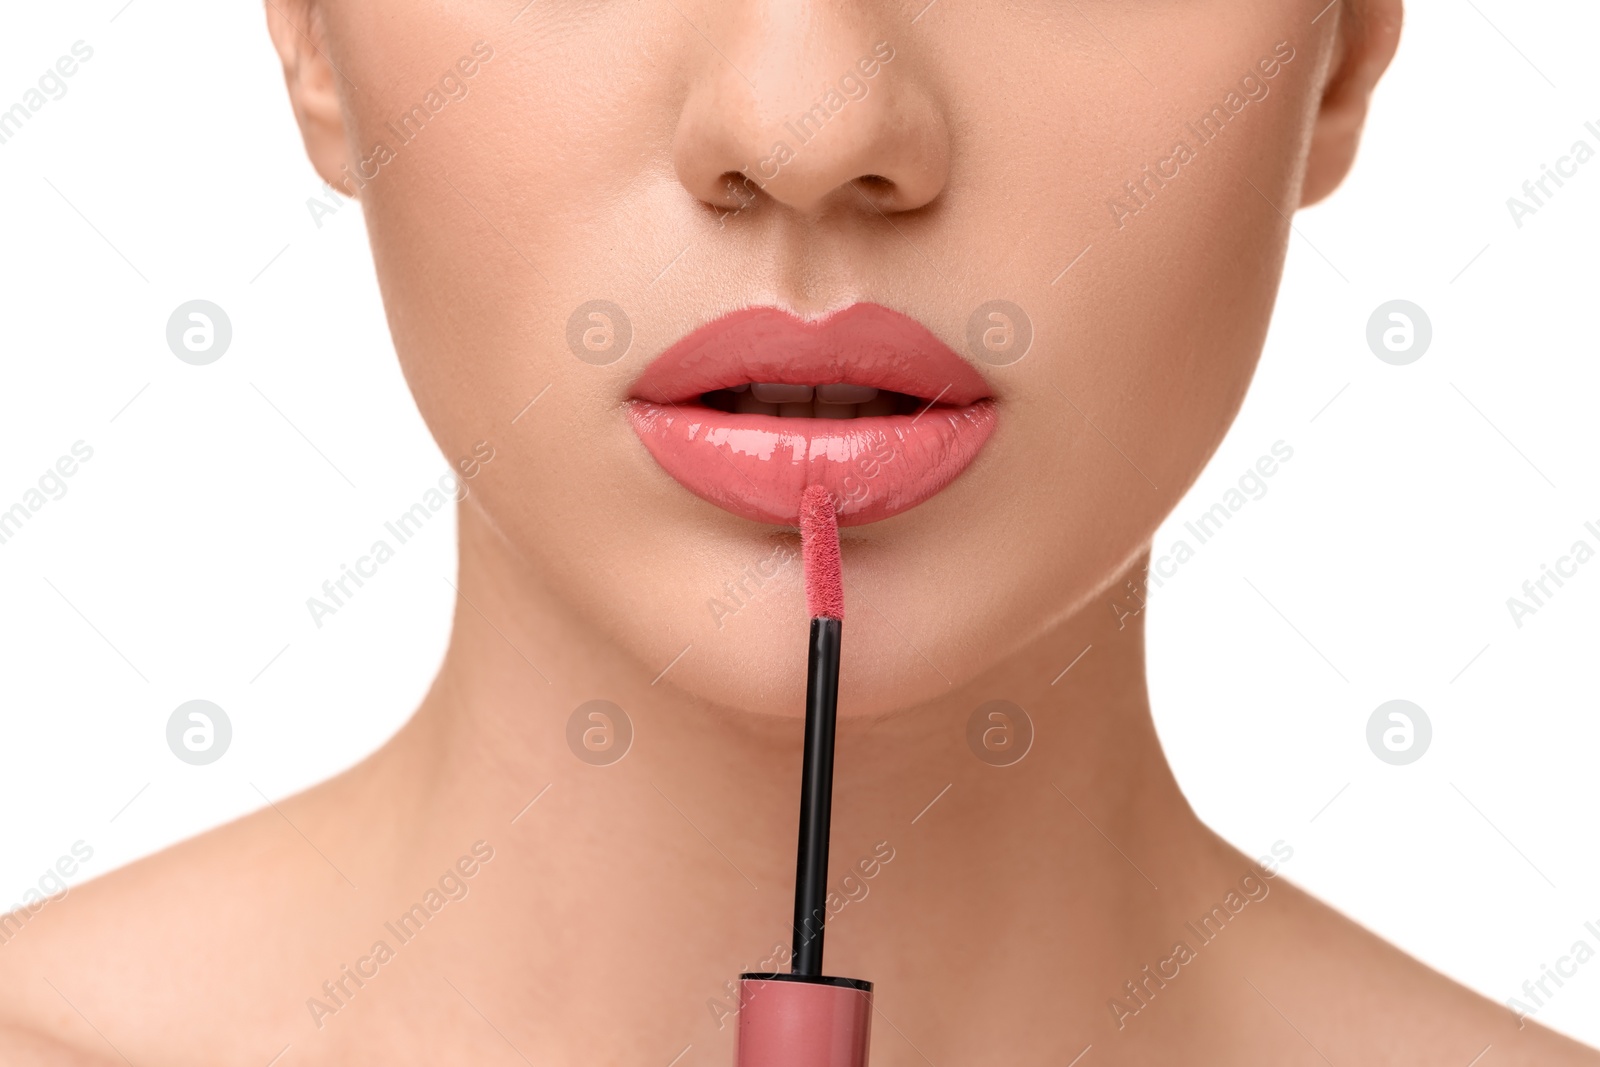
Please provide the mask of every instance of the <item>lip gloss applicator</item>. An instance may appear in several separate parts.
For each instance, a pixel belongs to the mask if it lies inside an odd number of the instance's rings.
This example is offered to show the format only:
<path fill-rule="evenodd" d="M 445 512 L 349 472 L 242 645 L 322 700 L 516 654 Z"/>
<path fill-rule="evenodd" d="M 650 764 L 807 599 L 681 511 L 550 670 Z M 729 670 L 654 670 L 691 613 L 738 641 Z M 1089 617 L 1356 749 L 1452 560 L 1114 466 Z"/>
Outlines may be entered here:
<path fill-rule="evenodd" d="M 841 558 L 837 519 L 828 491 L 815 484 L 803 492 L 799 515 L 807 609 L 811 615 L 791 973 L 741 974 L 737 1066 L 742 1067 L 867 1067 L 872 1009 L 872 983 L 858 979 L 824 976 L 822 967 L 838 683 L 843 609 Z"/>

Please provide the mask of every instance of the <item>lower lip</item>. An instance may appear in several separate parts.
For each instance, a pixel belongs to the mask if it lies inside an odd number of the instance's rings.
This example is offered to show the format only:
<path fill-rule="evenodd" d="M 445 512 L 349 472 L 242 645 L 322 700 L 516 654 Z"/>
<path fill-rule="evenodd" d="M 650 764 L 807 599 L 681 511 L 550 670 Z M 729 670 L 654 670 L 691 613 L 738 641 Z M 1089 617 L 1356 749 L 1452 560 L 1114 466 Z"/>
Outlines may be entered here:
<path fill-rule="evenodd" d="M 633 428 L 658 464 L 685 488 L 706 501 L 742 517 L 769 524 L 794 525 L 803 491 L 810 485 L 823 485 L 833 498 L 841 526 L 880 521 L 916 506 L 942 490 L 971 463 L 996 426 L 994 403 L 987 399 L 963 406 L 933 406 L 916 415 L 876 416 L 842 420 L 731 413 L 703 406 L 630 401 L 629 413 Z"/>

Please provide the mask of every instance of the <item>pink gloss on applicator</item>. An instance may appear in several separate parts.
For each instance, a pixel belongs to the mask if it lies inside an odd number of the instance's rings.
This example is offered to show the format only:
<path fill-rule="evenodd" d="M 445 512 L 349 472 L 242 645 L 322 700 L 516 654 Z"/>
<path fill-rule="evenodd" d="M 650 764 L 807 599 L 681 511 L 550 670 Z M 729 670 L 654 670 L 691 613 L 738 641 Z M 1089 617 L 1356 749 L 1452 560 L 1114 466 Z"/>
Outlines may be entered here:
<path fill-rule="evenodd" d="M 824 487 L 813 485 L 804 491 L 799 517 L 805 590 L 808 613 L 813 619 L 830 618 L 842 622 L 844 612 L 841 553 L 837 519 L 830 496 Z"/>
<path fill-rule="evenodd" d="M 811 616 L 791 973 L 741 975 L 737 1067 L 867 1067 L 872 1009 L 872 983 L 857 979 L 825 976 L 821 973 L 826 893 L 843 598 L 842 571 L 837 519 L 831 497 L 824 487 L 813 484 L 802 493 L 799 515 L 807 608 Z"/>

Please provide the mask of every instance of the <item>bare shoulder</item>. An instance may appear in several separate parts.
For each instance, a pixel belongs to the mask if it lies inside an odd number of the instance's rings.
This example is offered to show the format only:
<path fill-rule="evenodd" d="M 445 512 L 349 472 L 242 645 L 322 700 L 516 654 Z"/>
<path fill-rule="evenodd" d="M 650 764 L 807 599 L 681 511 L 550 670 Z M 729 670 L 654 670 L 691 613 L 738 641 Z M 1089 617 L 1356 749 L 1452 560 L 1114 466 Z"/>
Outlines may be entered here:
<path fill-rule="evenodd" d="M 1241 980 L 1236 992 L 1242 1017 L 1253 1019 L 1261 1034 L 1272 1034 L 1335 1063 L 1500 1067 L 1598 1067 L 1600 1052 L 1537 1024 L 1443 976 L 1278 876 L 1271 880 L 1270 897 L 1247 906 L 1259 909 L 1258 922 L 1237 924 L 1244 937 L 1231 951 L 1233 969 Z"/>
<path fill-rule="evenodd" d="M 240 819 L 0 919 L 0 1063 L 93 1065 L 132 1062 L 176 1062 L 174 1047 L 208 1048 L 218 1062 L 269 1062 L 299 1005 L 281 991 L 298 988 L 319 966 L 315 951 L 347 913 L 352 888 L 309 842 L 322 838 L 324 850 L 340 853 L 333 823 L 318 820 L 322 806 L 309 794 Z"/>

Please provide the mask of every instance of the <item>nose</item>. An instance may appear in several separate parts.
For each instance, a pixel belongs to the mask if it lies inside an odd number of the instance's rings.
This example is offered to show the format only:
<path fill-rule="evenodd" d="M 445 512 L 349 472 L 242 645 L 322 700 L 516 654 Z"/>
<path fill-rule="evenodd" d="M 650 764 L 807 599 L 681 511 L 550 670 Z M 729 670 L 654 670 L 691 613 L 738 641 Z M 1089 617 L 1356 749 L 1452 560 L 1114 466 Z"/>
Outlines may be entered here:
<path fill-rule="evenodd" d="M 806 216 L 850 208 L 870 214 L 911 211 L 933 202 L 947 181 L 951 155 L 945 114 L 914 63 L 887 35 L 872 31 L 869 3 L 778 3 L 737 4 L 737 15 L 717 22 L 703 41 L 686 26 L 693 67 L 673 143 L 674 166 L 681 185 L 701 201 L 718 208 L 739 209 L 766 197 Z"/>

